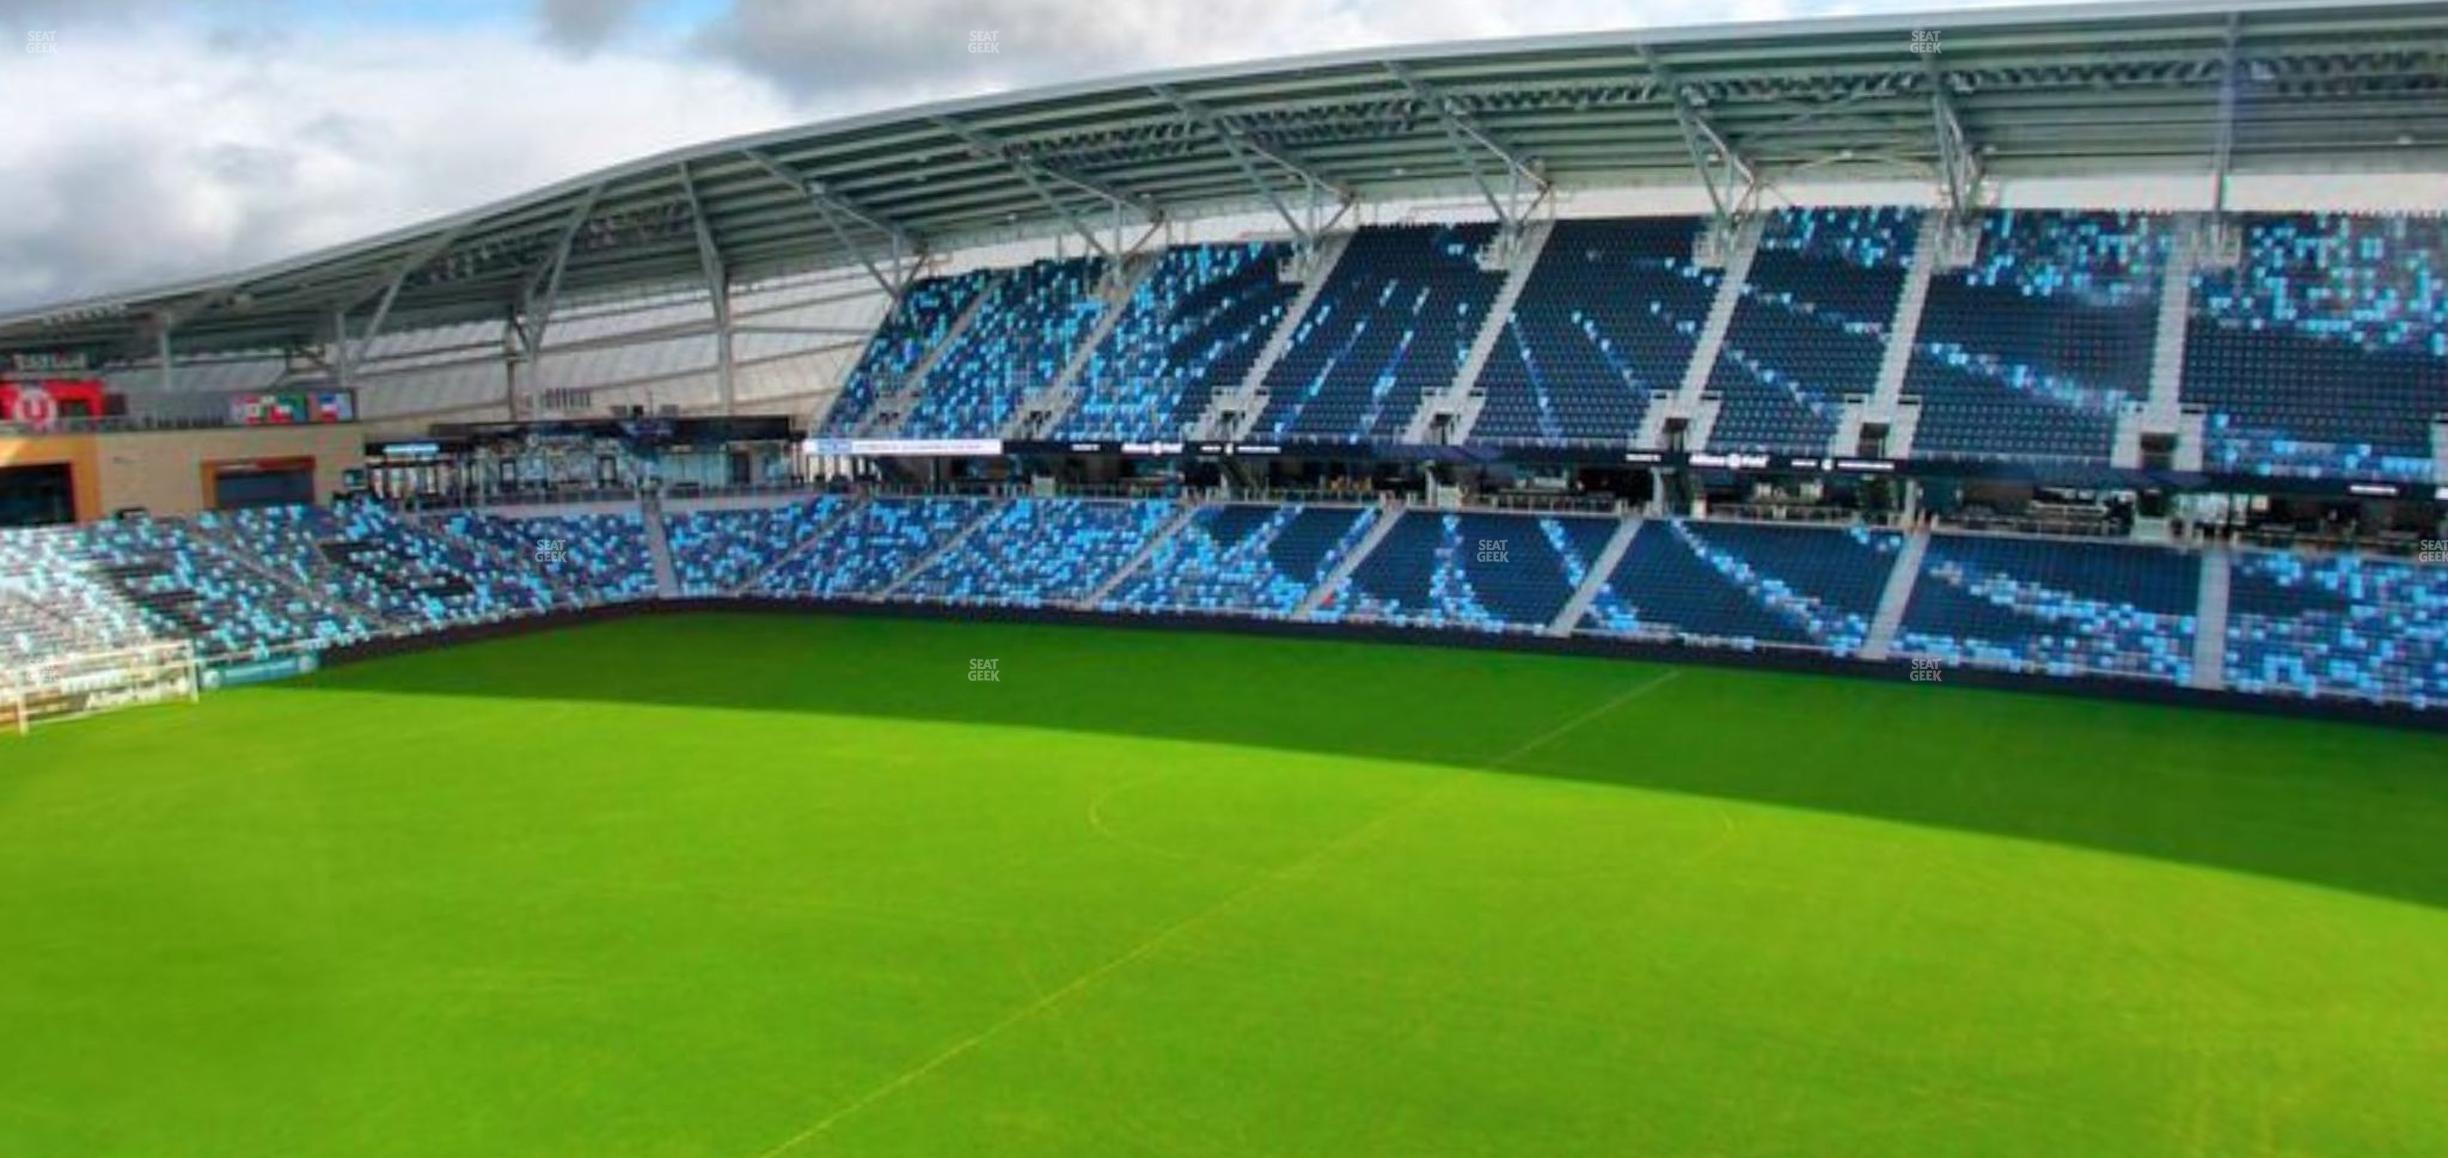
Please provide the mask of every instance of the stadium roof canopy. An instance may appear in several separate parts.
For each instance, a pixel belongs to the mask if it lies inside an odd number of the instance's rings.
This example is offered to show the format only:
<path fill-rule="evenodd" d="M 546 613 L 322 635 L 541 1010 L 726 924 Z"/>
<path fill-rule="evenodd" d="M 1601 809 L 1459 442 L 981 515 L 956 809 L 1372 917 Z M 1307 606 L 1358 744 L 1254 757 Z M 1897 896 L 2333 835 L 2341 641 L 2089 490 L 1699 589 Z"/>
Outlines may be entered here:
<path fill-rule="evenodd" d="M 1946 199 L 1976 196 L 1983 178 L 2162 173 L 2236 173 L 2442 170 L 2448 161 L 2448 3 L 2118 3 L 1604 33 L 1372 50 L 1160 73 L 940 103 L 718 141 L 638 160 L 408 229 L 224 276 L 0 317 L 0 353 L 75 353 L 102 364 L 151 355 L 167 329 L 180 353 L 305 348 L 389 330 L 547 314 L 561 297 L 861 263 L 888 282 L 918 254 L 1061 230 L 1103 249 L 1160 220 L 1251 210 L 1279 214 L 1297 235 L 1340 203 L 1468 195 L 1516 218 L 1548 190 L 1703 184 L 1724 212 L 1741 208 L 1747 189 L 1799 176 L 1931 179 Z"/>

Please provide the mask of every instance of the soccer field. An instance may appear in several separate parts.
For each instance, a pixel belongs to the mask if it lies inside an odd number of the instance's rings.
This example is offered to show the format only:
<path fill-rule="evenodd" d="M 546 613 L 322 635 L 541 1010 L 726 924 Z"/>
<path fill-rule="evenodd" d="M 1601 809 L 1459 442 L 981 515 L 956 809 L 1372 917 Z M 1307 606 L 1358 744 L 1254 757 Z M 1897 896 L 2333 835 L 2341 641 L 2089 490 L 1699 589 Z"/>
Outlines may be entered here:
<path fill-rule="evenodd" d="M 2448 1152 L 2448 739 L 2417 733 L 1964 689 L 1472 651 L 1144 631 L 859 619 L 699 615 L 644 618 L 396 658 L 0 740 L 0 1155 L 1319 1155 L 2436 1155 Z"/>

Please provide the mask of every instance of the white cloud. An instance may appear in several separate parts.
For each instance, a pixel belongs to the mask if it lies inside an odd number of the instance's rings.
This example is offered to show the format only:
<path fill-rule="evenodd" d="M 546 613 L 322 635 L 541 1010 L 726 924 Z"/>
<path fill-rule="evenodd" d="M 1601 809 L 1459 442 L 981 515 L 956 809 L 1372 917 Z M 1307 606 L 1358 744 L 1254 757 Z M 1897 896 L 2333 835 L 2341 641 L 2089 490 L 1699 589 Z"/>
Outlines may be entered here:
<path fill-rule="evenodd" d="M 300 0 L 0 0 L 0 34 L 57 26 L 55 55 L 0 55 L 0 309 L 30 306 L 254 264 L 448 213 L 668 148 L 754 130 L 931 99 L 1191 64 L 1269 59 L 1342 48 L 1594 29 L 1770 19 L 1870 8 L 1897 11 L 1923 0 L 1554 0 L 1538 5 L 1432 0 L 736 0 L 689 23 L 655 0 L 531 0 L 525 21 L 470 23 L 434 16 L 373 18 Z M 971 32 L 995 32 L 999 52 L 971 53 Z"/>
<path fill-rule="evenodd" d="M 1253 60 L 1360 47 L 1614 28 L 1785 18 L 1800 10 L 1827 10 L 1828 2 L 1773 0 L 1554 0 L 1540 5 L 1502 5 L 1476 0 L 1136 0 L 1121 4 L 1054 0 L 738 0 L 697 38 L 708 48 L 800 93 L 999 89 L 1172 66 Z M 992 33 L 996 52 L 973 52 L 971 36 Z"/>
<path fill-rule="evenodd" d="M 96 30 L 63 36 L 59 54 L 0 71 L 0 107 L 12 110 L 0 151 L 0 305 L 27 305 L 243 265 L 357 238 L 682 144 L 789 123 L 795 111 L 770 85 L 722 65 L 610 51 L 577 60 L 507 30 L 388 33 L 326 42 L 237 38 L 176 27 L 112 32 L 106 63 L 81 46 Z"/>

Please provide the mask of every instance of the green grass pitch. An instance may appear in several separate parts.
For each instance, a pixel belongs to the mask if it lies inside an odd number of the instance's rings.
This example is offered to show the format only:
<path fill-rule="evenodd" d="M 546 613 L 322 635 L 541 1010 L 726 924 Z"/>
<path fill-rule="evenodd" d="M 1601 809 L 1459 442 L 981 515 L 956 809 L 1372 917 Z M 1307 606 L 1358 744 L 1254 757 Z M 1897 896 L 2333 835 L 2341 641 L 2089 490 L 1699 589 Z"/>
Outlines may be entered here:
<path fill-rule="evenodd" d="M 658 616 L 402 657 L 0 740 L 0 1155 L 1332 1156 L 1509 1155 L 2436 1155 L 2448 1153 L 2448 740 L 2416 733 L 1951 688 L 1487 652 L 1140 631 L 862 619 Z"/>

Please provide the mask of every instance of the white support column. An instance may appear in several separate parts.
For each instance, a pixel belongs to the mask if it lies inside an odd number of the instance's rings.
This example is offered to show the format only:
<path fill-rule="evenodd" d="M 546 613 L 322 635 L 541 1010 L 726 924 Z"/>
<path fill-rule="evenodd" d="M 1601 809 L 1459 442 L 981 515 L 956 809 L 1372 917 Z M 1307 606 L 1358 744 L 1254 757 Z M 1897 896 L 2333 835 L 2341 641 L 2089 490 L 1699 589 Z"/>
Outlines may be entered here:
<path fill-rule="evenodd" d="M 1644 524 L 1642 519 L 1636 516 L 1624 519 L 1593 562 L 1576 591 L 1545 629 L 1545 634 L 1560 637 L 1571 636 L 1601 590 L 1609 580 Z"/>
<path fill-rule="evenodd" d="M 2231 585 L 2230 555 L 2221 544 L 2211 543 L 2201 552 L 2199 593 L 2195 617 L 2196 633 L 2193 650 L 2191 687 L 2211 690 L 2224 690 L 2224 660 Z"/>
<path fill-rule="evenodd" d="M 1266 398 L 1265 381 L 1272 368 L 1288 349 L 1305 316 L 1317 300 L 1351 241 L 1352 234 L 1342 232 L 1320 238 L 1301 290 L 1235 390 L 1216 395 L 1198 422 L 1194 437 L 1208 440 L 1222 436 L 1218 428 L 1225 413 L 1237 414 L 1243 420 L 1232 436 L 1237 439 L 1248 436 L 1247 423 L 1262 410 Z"/>
<path fill-rule="evenodd" d="M 517 311 L 515 306 L 506 320 L 503 336 L 503 358 L 505 381 L 504 405 L 507 420 L 513 422 L 519 421 L 519 384 L 522 367 L 533 357 L 534 351 L 522 326 Z"/>
<path fill-rule="evenodd" d="M 1139 571 L 1161 546 L 1172 539 L 1206 505 L 1185 503 L 1167 522 L 1145 540 L 1136 552 L 1121 566 L 1072 606 L 1081 610 L 1094 610 L 1131 576 Z"/>
<path fill-rule="evenodd" d="M 156 339 L 158 387 L 163 394 L 175 392 L 175 374 L 171 322 L 166 317 L 161 320 Z"/>
<path fill-rule="evenodd" d="M 1928 294 L 1939 263 L 1938 258 L 1949 223 L 1946 213 L 1925 213 L 1888 333 L 1888 340 L 1870 403 L 1870 421 L 1890 421 L 1905 382 Z"/>
<path fill-rule="evenodd" d="M 730 302 L 730 281 L 726 273 L 712 287 L 716 324 L 718 389 L 720 401 L 720 413 L 727 418 L 733 416 L 736 410 L 736 364 L 734 344 L 735 333 Z"/>
<path fill-rule="evenodd" d="M 1732 252 L 1728 254 L 1718 292 L 1696 344 L 1691 362 L 1687 366 L 1673 405 L 1686 417 L 1696 407 L 1721 351 L 1764 232 L 1764 219 L 1753 217 L 1743 223 Z"/>
<path fill-rule="evenodd" d="M 720 413 L 727 418 L 734 414 L 736 393 L 729 271 L 695 186 L 688 162 L 682 161 L 675 168 L 690 210 L 691 222 L 699 254 L 701 272 L 711 306 L 717 349 L 717 379 Z"/>
<path fill-rule="evenodd" d="M 1506 278 L 1454 379 L 1444 391 L 1425 397 L 1406 426 L 1403 442 L 1424 443 L 1439 413 L 1455 416 L 1450 441 L 1457 444 L 1465 440 L 1479 410 L 1468 401 L 1506 328 L 1554 227 L 1551 221 L 1541 221 L 1525 226 L 1509 259 Z"/>
<path fill-rule="evenodd" d="M 1303 598 L 1288 618 L 1295 620 L 1308 620 L 1334 590 L 1370 556 L 1404 514 L 1400 508 L 1380 508 L 1376 520 L 1364 536 Z"/>
<path fill-rule="evenodd" d="M 1876 661 L 1889 658 L 1894 639 L 1908 606 L 1930 539 L 1930 532 L 1916 529 L 1907 535 L 1903 548 L 1898 552 L 1861 652 L 1862 659 Z"/>
<path fill-rule="evenodd" d="M 352 371 L 355 360 L 350 351 L 346 309 L 336 307 L 333 312 L 334 349 L 332 357 L 328 359 L 334 385 L 346 390 L 351 385 Z"/>
<path fill-rule="evenodd" d="M 2146 428 L 2157 433 L 2174 431 L 2181 413 L 2180 394 L 2192 292 L 2192 277 L 2204 239 L 2194 230 L 2180 229 L 2176 240 L 2169 246 L 2160 287 L 2160 297 L 2144 420 Z M 2207 230 L 2208 222 L 2196 222 L 2198 229 Z"/>
<path fill-rule="evenodd" d="M 1101 315 L 1078 346 L 1072 352 L 1053 381 L 1024 397 L 1004 426 L 1002 437 L 1017 440 L 1035 433 L 1051 431 L 1066 417 L 1076 400 L 1075 384 L 1091 358 L 1114 331 L 1139 287 L 1161 263 L 1163 248 L 1148 253 L 1129 256 L 1117 264 L 1120 278 L 1102 292 Z M 1031 416 L 1043 414 L 1041 422 L 1032 424 Z"/>

